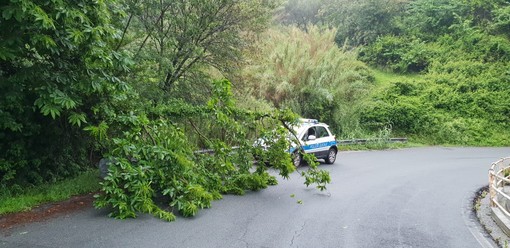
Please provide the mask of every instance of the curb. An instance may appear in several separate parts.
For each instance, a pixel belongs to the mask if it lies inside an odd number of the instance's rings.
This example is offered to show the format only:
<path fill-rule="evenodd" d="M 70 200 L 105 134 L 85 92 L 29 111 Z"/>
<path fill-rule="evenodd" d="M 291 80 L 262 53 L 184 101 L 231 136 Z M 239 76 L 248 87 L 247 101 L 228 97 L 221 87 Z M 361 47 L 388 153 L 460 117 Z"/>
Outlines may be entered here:
<path fill-rule="evenodd" d="M 489 194 L 483 193 L 486 192 L 488 187 L 484 187 L 475 193 L 475 196 L 471 204 L 471 207 L 474 211 L 478 222 L 481 226 L 485 232 L 486 238 L 490 239 L 493 244 L 492 247 L 497 247 L 508 248 L 510 243 L 510 238 L 502 229 L 494 217 L 493 213 L 493 209 L 490 205 L 489 201 Z"/>
<path fill-rule="evenodd" d="M 501 210 L 495 207 L 491 207 L 491 211 L 492 211 L 491 217 L 493 218 L 496 223 L 507 236 L 510 236 L 510 221 Z"/>

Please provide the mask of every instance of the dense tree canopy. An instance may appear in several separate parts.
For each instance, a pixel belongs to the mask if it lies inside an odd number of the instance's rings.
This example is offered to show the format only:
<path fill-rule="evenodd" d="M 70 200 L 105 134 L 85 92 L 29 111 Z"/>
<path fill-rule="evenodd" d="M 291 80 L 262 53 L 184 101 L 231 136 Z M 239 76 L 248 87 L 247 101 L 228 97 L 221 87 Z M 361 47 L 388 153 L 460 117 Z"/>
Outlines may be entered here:
<path fill-rule="evenodd" d="M 368 44 L 374 41 L 378 36 L 389 34 L 395 34 L 399 32 L 397 22 L 401 14 L 405 11 L 409 1 L 407 0 L 358 0 L 354 1 L 348 0 L 333 0 L 328 2 L 323 8 L 323 15 L 330 25 L 337 28 L 337 33 L 336 40 L 338 44 L 343 45 L 355 46 Z"/>
<path fill-rule="evenodd" d="M 309 25 L 318 25 L 323 19 L 320 12 L 324 4 L 325 0 L 288 0 L 281 8 L 277 13 L 276 18 L 277 21 L 285 25 L 295 25 L 299 28 L 303 30 L 308 31 Z"/>
<path fill-rule="evenodd" d="M 266 1 L 206 0 L 198 0 L 188 1 L 181 0 L 177 1 L 127 1 L 125 6 L 128 17 L 124 24 L 124 39 L 119 49 L 127 49 L 133 53 L 133 59 L 137 64 L 135 71 L 136 79 L 132 80 L 141 83 L 140 87 L 149 88 L 160 93 L 152 96 L 158 98 L 160 94 L 178 96 L 184 96 L 188 99 L 195 98 L 199 95 L 208 94 L 205 90 L 209 88 L 207 70 L 213 68 L 225 76 L 236 68 L 241 58 L 240 50 L 247 46 L 251 36 L 262 29 L 267 25 L 274 4 Z"/>
<path fill-rule="evenodd" d="M 94 109 L 103 104 L 108 104 L 107 98 L 121 93 L 127 86 L 113 75 L 115 70 L 122 70 L 121 55 L 111 50 L 109 45 L 115 38 L 117 31 L 110 23 L 110 13 L 106 4 L 102 2 L 69 1 L 12 1 L 1 3 L 0 38 L 0 134 L 1 139 L 0 170 L 0 185 L 16 183 L 34 183 L 49 179 L 54 180 L 60 177 L 75 173 L 82 165 L 86 164 L 88 140 L 79 129 L 85 123 L 94 121 Z"/>

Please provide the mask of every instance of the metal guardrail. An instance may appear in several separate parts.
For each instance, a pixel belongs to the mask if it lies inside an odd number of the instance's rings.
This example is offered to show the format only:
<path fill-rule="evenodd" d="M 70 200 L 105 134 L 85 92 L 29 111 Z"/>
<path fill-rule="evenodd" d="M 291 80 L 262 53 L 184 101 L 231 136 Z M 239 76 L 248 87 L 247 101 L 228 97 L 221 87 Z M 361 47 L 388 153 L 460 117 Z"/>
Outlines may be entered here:
<path fill-rule="evenodd" d="M 337 145 L 340 146 L 354 145 L 363 144 L 374 142 L 398 143 L 403 143 L 407 142 L 407 138 L 391 138 L 389 139 L 361 139 L 341 140 L 337 140 Z M 205 154 L 212 155 L 216 152 L 215 151 L 214 149 L 202 149 L 194 151 L 195 154 Z M 239 147 L 240 146 L 235 146 L 231 148 L 234 149 L 238 149 Z"/>
<path fill-rule="evenodd" d="M 510 185 L 510 157 L 506 157 L 499 160 L 493 163 L 492 164 L 489 170 L 489 188 L 490 202 L 490 206 L 494 208 L 498 208 L 507 218 L 510 218 L 510 214 L 509 210 L 510 206 L 510 187 L 506 193 L 505 187 L 507 184 Z"/>
<path fill-rule="evenodd" d="M 407 142 L 407 138 L 394 138 L 384 139 L 378 138 L 380 139 L 362 139 L 342 140 L 338 140 L 338 144 L 341 145 L 347 145 L 360 144 L 364 144 L 374 142 L 378 142 L 397 143 L 403 143 Z"/>
<path fill-rule="evenodd" d="M 364 144 L 373 142 L 377 142 L 398 143 L 403 143 L 407 142 L 407 138 L 392 138 L 388 139 L 361 139 L 341 140 L 337 140 L 339 146 L 340 145 L 351 145 Z M 194 152 L 197 154 L 213 154 L 215 150 L 211 149 L 201 149 Z M 240 147 L 236 146 L 231 148 L 233 149 L 237 149 Z"/>

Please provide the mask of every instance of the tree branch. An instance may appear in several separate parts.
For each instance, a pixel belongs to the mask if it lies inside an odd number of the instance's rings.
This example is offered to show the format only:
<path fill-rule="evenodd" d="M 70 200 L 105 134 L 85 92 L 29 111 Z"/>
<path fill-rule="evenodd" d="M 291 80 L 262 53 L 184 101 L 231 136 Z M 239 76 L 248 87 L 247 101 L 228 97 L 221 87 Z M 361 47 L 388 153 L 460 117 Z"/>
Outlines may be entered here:
<path fill-rule="evenodd" d="M 162 9 L 161 13 L 154 23 L 155 23 L 154 25 L 148 33 L 147 35 L 138 49 L 134 57 L 137 58 L 141 50 L 145 45 L 145 44 L 150 36 L 152 35 L 152 33 L 156 28 L 156 26 L 163 17 L 167 10 L 170 8 L 171 4 L 169 4 L 163 9 Z"/>
<path fill-rule="evenodd" d="M 200 137 L 204 140 L 209 143 L 212 143 L 211 140 L 210 140 L 204 135 L 200 132 L 196 126 L 191 120 L 192 119 L 188 119 L 188 121 L 195 131 L 199 136 Z"/>
<path fill-rule="evenodd" d="M 143 129 L 148 135 L 152 141 L 155 146 L 157 145 L 156 141 L 155 140 L 151 134 L 147 129 L 145 125 L 141 126 L 143 127 Z"/>
<path fill-rule="evenodd" d="M 132 18 L 134 15 L 134 13 L 131 13 L 127 22 L 126 26 L 124 27 L 122 35 L 120 41 L 119 40 L 117 47 L 116 45 L 115 51 L 118 51 L 118 48 L 119 50 L 122 44 L 126 33 L 128 28 L 130 25 Z"/>

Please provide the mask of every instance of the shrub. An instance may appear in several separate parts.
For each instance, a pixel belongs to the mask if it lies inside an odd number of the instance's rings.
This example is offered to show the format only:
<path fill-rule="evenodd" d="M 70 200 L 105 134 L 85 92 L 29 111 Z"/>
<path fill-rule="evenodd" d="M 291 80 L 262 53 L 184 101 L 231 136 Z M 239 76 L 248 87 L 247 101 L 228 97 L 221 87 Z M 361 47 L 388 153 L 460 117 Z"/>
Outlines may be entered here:
<path fill-rule="evenodd" d="M 96 121 L 96 112 L 103 113 L 117 99 L 122 98 L 126 85 L 114 75 L 125 65 L 122 61 L 125 56 L 112 50 L 108 44 L 116 38 L 117 32 L 111 25 L 111 13 L 107 2 L 67 1 L 5 1 L 1 3 L 0 30 L 0 94 L 0 189 L 24 187 L 45 182 L 51 182 L 75 175 L 90 166 L 92 140 L 82 130 L 84 123 Z"/>
<path fill-rule="evenodd" d="M 385 68 L 388 68 L 395 72 L 402 73 L 408 73 L 425 71 L 427 68 L 434 53 L 426 44 L 418 39 L 411 39 L 403 37 L 389 36 L 385 36 L 378 39 L 373 43 L 360 49 L 359 56 L 360 60 L 372 65 Z"/>

